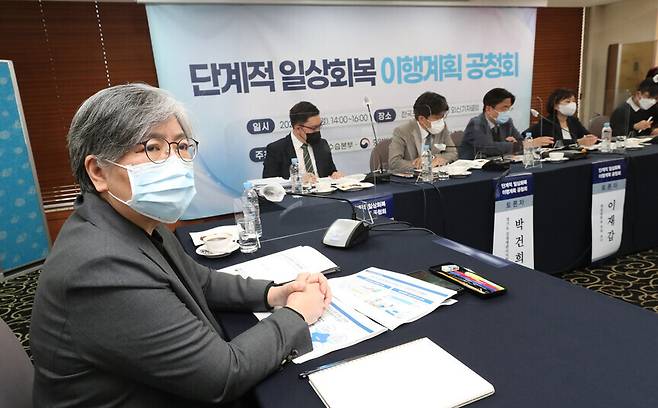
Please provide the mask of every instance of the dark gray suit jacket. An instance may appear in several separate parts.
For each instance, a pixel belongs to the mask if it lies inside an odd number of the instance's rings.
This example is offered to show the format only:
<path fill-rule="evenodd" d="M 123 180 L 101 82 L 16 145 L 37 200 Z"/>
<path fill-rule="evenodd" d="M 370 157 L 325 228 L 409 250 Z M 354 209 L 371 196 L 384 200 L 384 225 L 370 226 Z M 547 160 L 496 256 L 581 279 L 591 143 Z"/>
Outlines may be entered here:
<path fill-rule="evenodd" d="M 213 271 L 198 264 L 187 255 L 173 234 L 163 227 L 158 227 L 165 249 L 181 273 L 181 280 L 143 230 L 119 214 L 106 202 L 94 193 L 78 197 L 81 202 L 62 229 L 40 276 L 32 316 L 30 337 L 35 366 L 34 407 L 191 407 L 234 400 L 277 368 L 286 356 L 306 353 L 312 349 L 308 326 L 293 310 L 283 308 L 228 343 L 209 309 L 236 310 L 266 310 L 265 291 L 270 282 L 242 278 Z"/>
<path fill-rule="evenodd" d="M 522 137 L 519 132 L 515 127 L 512 119 L 503 125 L 499 125 L 499 140 L 495 141 L 488 121 L 484 113 L 472 118 L 471 118 L 464 131 L 464 136 L 461 144 L 459 147 L 459 158 L 473 160 L 478 152 L 488 156 L 497 156 L 512 153 L 514 144 L 504 140 L 510 136 L 514 137 L 518 142 L 522 142 Z"/>

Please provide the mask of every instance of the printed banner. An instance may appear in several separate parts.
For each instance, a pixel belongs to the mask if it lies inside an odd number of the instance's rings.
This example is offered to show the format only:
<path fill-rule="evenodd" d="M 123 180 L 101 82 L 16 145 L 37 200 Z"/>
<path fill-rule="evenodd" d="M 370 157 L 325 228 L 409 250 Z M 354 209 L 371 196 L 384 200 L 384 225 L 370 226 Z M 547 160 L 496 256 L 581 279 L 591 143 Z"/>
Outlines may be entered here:
<path fill-rule="evenodd" d="M 323 123 L 322 135 L 330 145 L 337 168 L 346 174 L 367 173 L 374 140 L 368 112 L 363 102 L 366 96 L 370 99 L 378 137 L 389 138 L 400 123 L 414 118 L 412 107 L 416 98 L 425 91 L 434 91 L 445 96 L 450 106 L 447 124 L 450 130 L 462 130 L 470 118 L 481 113 L 483 93 L 494 87 L 505 87 L 517 96 L 512 116 L 519 130 L 527 126 L 530 105 L 536 10 L 532 8 L 508 8 L 258 5 L 205 5 L 147 4 L 147 12 L 159 85 L 184 103 L 191 115 L 199 144 L 199 155 L 195 161 L 197 195 L 185 215 L 187 219 L 232 212 L 231 199 L 241 193 L 243 180 L 261 178 L 267 144 L 287 135 L 292 130 L 287 111 L 296 103 L 305 99 L 319 108 Z"/>
<path fill-rule="evenodd" d="M 41 204 L 40 193 L 35 171 L 15 74 L 11 61 L 0 60 L 0 277 L 10 271 L 21 268 L 42 260 L 48 255 L 50 245 L 46 220 Z"/>
<path fill-rule="evenodd" d="M 533 200 L 533 177 L 530 173 L 505 177 L 500 181 L 496 181 L 493 247 L 493 254 L 529 268 L 534 269 Z"/>
<path fill-rule="evenodd" d="M 592 236 L 592 262 L 605 258 L 616 253 L 620 247 L 623 229 L 623 216 L 626 182 L 626 163 L 624 159 L 592 163 L 592 210 L 591 214 Z"/>

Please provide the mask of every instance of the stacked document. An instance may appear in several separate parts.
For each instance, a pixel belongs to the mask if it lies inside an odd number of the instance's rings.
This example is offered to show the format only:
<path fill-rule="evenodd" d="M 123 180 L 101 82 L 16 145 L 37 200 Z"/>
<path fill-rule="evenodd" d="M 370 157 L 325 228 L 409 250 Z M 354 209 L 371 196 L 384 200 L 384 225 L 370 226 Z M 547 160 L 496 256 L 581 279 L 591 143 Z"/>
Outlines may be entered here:
<path fill-rule="evenodd" d="M 218 271 L 257 279 L 272 280 L 274 283 L 279 284 L 294 280 L 299 273 L 319 273 L 328 274 L 339 270 L 338 266 L 314 248 L 306 246 L 299 246 L 287 250 L 231 266 L 224 268 Z"/>
<path fill-rule="evenodd" d="M 495 390 L 492 385 L 428 338 L 423 338 L 321 370 L 309 375 L 309 382 L 327 407 L 334 408 L 369 407 L 387 408 L 410 407 L 459 407 L 493 394 Z"/>
<path fill-rule="evenodd" d="M 345 348 L 378 335 L 388 330 L 393 330 L 402 324 L 412 322 L 428 314 L 441 305 L 449 305 L 457 301 L 450 299 L 456 292 L 420 280 L 409 276 L 373 267 L 371 267 L 353 275 L 329 280 L 333 296 L 332 303 L 318 321 L 309 327 L 314 351 L 297 358 L 292 362 L 302 363 L 340 349 Z M 270 313 L 256 313 L 257 318 L 263 319 Z"/>

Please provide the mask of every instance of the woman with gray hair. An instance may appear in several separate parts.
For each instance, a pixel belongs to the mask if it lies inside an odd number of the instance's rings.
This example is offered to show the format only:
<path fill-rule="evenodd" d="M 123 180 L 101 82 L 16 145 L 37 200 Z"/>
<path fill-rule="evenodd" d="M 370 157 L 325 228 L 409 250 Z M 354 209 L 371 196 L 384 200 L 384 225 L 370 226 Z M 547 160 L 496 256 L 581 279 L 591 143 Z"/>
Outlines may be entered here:
<path fill-rule="evenodd" d="M 213 271 L 196 263 L 187 255 L 173 234 L 160 224 L 178 221 L 195 194 L 193 164 L 200 145 L 192 136 L 187 116 L 179 103 L 162 90 L 143 84 L 128 84 L 102 90 L 84 102 L 74 117 L 67 137 L 72 168 L 82 191 L 76 202 L 76 208 L 60 232 L 40 276 L 32 316 L 30 337 L 35 366 L 34 407 L 80 406 L 111 407 L 185 407 L 234 401 L 284 362 L 312 350 L 308 324 L 315 322 L 332 299 L 325 276 L 302 274 L 295 281 L 282 286 Z M 269 317 L 229 342 L 210 310 L 270 310 L 276 306 L 281 306 Z"/>

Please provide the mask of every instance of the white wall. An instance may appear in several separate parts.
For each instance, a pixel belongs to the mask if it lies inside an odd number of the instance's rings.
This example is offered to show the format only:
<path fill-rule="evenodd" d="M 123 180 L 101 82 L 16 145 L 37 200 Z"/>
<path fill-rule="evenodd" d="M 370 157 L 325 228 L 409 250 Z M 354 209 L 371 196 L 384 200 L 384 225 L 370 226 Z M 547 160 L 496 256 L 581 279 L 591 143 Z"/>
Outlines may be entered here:
<path fill-rule="evenodd" d="M 585 125 L 594 114 L 603 112 L 604 102 L 606 67 L 609 44 L 651 41 L 658 39 L 658 0 L 625 0 L 618 2 L 600 6 L 588 7 L 585 26 L 585 37 L 582 76 L 583 74 L 581 108 L 580 117 Z"/>

